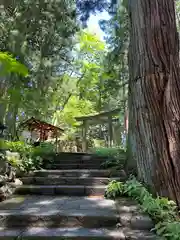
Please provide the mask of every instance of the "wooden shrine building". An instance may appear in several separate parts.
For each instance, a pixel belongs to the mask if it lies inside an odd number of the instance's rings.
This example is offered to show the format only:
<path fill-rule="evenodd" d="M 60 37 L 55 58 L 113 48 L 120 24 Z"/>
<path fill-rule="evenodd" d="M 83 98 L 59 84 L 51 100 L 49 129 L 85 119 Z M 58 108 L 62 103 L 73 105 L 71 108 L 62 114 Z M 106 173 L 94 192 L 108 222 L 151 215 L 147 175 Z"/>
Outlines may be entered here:
<path fill-rule="evenodd" d="M 65 131 L 63 129 L 52 125 L 43 121 L 36 119 L 32 117 L 33 118 L 31 118 L 20 124 L 19 128 L 23 130 L 27 130 L 25 131 L 30 134 L 30 138 L 33 139 L 34 134 L 35 135 L 34 140 L 34 142 L 36 137 L 39 140 L 36 140 L 36 141 L 43 142 L 49 139 L 50 137 L 53 138 L 57 139 L 58 136 L 63 135 L 61 134 Z"/>

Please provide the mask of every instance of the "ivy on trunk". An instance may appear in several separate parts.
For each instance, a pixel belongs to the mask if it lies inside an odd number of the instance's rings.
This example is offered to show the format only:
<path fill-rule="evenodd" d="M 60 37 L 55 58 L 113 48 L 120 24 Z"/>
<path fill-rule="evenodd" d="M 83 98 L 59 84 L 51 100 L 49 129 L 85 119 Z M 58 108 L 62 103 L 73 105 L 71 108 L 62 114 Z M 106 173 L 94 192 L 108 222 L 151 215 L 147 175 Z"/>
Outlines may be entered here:
<path fill-rule="evenodd" d="M 133 159 L 137 164 L 139 178 L 156 190 L 159 195 L 168 197 L 176 201 L 180 207 L 180 82 L 178 36 L 176 24 L 174 0 L 129 0 L 129 13 L 131 25 L 130 35 L 129 58 L 130 79 L 129 90 L 130 132 L 130 141 L 132 145 L 132 155 Z"/>

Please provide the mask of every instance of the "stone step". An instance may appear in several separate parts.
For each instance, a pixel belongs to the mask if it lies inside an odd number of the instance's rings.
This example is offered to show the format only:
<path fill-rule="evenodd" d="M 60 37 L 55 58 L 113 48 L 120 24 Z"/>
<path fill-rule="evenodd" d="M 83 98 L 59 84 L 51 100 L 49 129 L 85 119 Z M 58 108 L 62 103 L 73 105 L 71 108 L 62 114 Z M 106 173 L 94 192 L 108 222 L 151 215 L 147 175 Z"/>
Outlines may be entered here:
<path fill-rule="evenodd" d="M 73 160 L 71 159 L 76 160 L 82 160 L 80 161 L 89 160 L 94 160 L 92 161 L 98 160 L 102 160 L 100 159 L 104 160 L 108 158 L 105 156 L 99 156 L 94 154 L 80 153 L 64 152 L 60 152 L 62 153 L 58 153 L 53 156 L 52 156 L 54 160 L 70 160 L 68 159 Z M 124 153 L 122 156 L 124 157 Z"/>
<path fill-rule="evenodd" d="M 7 200 L 0 204 L 0 227 L 19 228 L 25 228 L 29 226 L 40 227 L 83 227 L 90 228 L 111 227 L 115 227 L 118 219 L 115 201 L 106 199 L 102 197 L 77 197 L 43 196 L 38 195 L 34 196 L 17 196 L 11 199 Z"/>
<path fill-rule="evenodd" d="M 15 193 L 18 194 L 23 194 L 23 195 L 27 194 L 31 194 L 50 195 L 54 195 L 73 196 L 91 196 L 104 195 L 106 186 L 100 185 L 89 186 L 79 185 L 23 185 L 17 187 Z"/>
<path fill-rule="evenodd" d="M 149 216 L 142 213 L 140 211 L 139 205 L 134 201 L 127 198 L 119 198 L 117 201 L 106 199 L 102 196 L 86 197 L 68 197 L 35 195 L 31 196 L 15 196 L 5 201 L 0 203 L 0 226 L 9 227 L 31 226 L 62 227 L 74 227 L 80 226 L 92 228 L 103 227 L 118 226 L 141 230 L 151 230 L 154 226 L 152 221 Z"/>
<path fill-rule="evenodd" d="M 97 208 L 92 210 L 82 209 L 77 210 L 73 209 L 67 210 L 60 210 L 55 208 L 47 210 L 46 208 L 46 213 L 42 210 L 38 211 L 38 209 L 30 212 L 22 210 L 14 211 L 0 211 L 0 226 L 7 228 L 25 228 L 29 226 L 36 227 L 45 227 L 49 228 L 66 227 L 73 227 L 96 228 L 100 228 L 104 227 L 105 228 L 117 226 L 126 228 L 130 228 L 136 230 L 144 230 L 151 231 L 154 227 L 152 220 L 147 216 L 139 214 L 134 215 L 131 213 L 121 213 L 120 219 L 121 225 L 119 222 L 119 215 L 114 213 L 114 214 L 110 211 L 104 211 Z M 131 215 L 131 219 L 130 217 L 126 215 Z"/>
<path fill-rule="evenodd" d="M 117 177 L 126 178 L 124 171 L 120 170 L 117 172 L 113 174 L 112 173 L 110 170 L 105 170 L 87 169 L 71 169 L 67 170 L 37 170 L 29 174 L 29 176 L 47 177 L 50 177 L 55 175 L 67 177 Z"/>
<path fill-rule="evenodd" d="M 15 211 L 6 211 L 0 212 L 0 216 L 1 220 L 0 221 L 1 227 L 8 228 L 27 228 L 28 226 L 35 227 L 45 227 L 49 228 L 68 227 L 79 227 L 90 228 L 115 227 L 117 223 L 118 219 L 118 215 L 112 215 L 111 211 L 107 214 L 102 210 L 100 211 L 96 209 L 96 212 L 91 212 L 87 210 L 65 210 L 64 212 L 57 209 L 48 211 L 47 209 L 46 212 L 38 212 L 38 211 L 30 213 L 21 210 Z"/>
<path fill-rule="evenodd" d="M 119 216 L 118 221 L 118 225 L 122 227 L 127 227 L 132 229 L 145 230 L 149 230 L 149 231 L 154 228 L 154 224 L 151 218 L 146 214 L 142 213 L 140 207 L 137 202 L 128 198 L 122 197 L 120 198 L 115 200 L 116 204 L 117 213 Z"/>
<path fill-rule="evenodd" d="M 63 164 L 59 163 L 61 164 L 48 164 L 46 167 L 46 169 L 79 169 L 77 170 L 82 169 L 98 169 L 100 168 L 100 164 L 93 164 L 95 163 L 87 164 L 84 163 L 80 164 Z"/>
<path fill-rule="evenodd" d="M 97 154 L 87 153 L 81 153 L 65 152 L 60 152 L 62 153 L 58 153 L 52 156 L 53 155 L 50 155 L 54 158 L 52 159 L 61 159 L 59 160 L 63 159 L 65 160 L 69 159 L 73 159 L 88 160 L 98 160 L 100 159 L 105 160 L 110 157 L 106 156 L 101 156 Z M 124 153 L 122 153 L 120 154 L 119 155 L 120 158 L 125 158 L 126 156 L 126 154 Z"/>
<path fill-rule="evenodd" d="M 20 179 L 23 183 L 23 184 L 28 185 L 66 185 L 64 184 L 71 185 L 106 185 L 110 182 L 108 181 L 114 180 L 121 181 L 121 178 L 110 178 L 86 177 L 79 178 L 77 177 L 63 177 L 56 175 L 49 177 L 24 177 Z"/>
<path fill-rule="evenodd" d="M 34 227 L 30 227 L 26 229 L 8 229 L 0 228 L 0 239 L 4 240 L 17 239 L 29 240 L 32 239 L 43 239 L 47 240 L 49 239 L 53 240 L 58 239 L 81 240 L 123 240 L 127 239 L 132 240 L 158 240 L 162 239 L 158 237 L 152 233 L 145 231 L 141 231 L 133 230 L 125 228 L 115 229 L 106 229 L 98 228 L 100 229 L 93 228 L 87 229 L 89 228 L 56 228 Z"/>
<path fill-rule="evenodd" d="M 105 159 L 94 159 L 96 160 L 92 159 L 84 159 L 86 160 L 80 159 L 54 159 L 53 163 L 58 164 L 96 164 L 100 165 L 106 161 Z"/>

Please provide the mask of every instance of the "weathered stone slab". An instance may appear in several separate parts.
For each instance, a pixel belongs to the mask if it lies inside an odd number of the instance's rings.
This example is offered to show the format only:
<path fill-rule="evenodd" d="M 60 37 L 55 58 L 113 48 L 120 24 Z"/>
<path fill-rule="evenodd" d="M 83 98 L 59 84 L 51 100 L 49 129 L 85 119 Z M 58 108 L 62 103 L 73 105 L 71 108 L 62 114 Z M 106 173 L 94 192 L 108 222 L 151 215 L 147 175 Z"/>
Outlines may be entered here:
<path fill-rule="evenodd" d="M 94 160 L 90 159 L 74 159 L 58 160 L 54 161 L 54 164 L 79 164 L 77 165 L 82 164 L 97 164 L 97 166 L 99 166 L 106 161 L 103 159 L 98 159 L 98 158 Z"/>
<path fill-rule="evenodd" d="M 119 215 L 119 225 L 125 227 L 132 228 L 130 229 L 148 230 L 150 231 L 154 226 L 153 222 L 148 215 L 141 213 L 140 207 L 137 202 L 127 198 L 120 198 L 116 200 L 116 205 L 117 211 Z"/>
<path fill-rule="evenodd" d="M 16 191 L 17 194 L 34 194 L 47 195 L 51 195 L 78 196 L 89 196 L 104 195 L 105 190 L 105 186 L 95 186 L 97 185 L 92 186 L 74 185 L 22 185 L 17 188 Z"/>
<path fill-rule="evenodd" d="M 97 216 L 99 215 L 92 216 L 84 215 L 75 216 L 61 215 L 57 214 L 47 215 L 43 215 L 39 214 L 39 216 L 30 214 L 28 215 L 20 215 L 18 214 L 4 217 L 1 221 L 1 217 L 0 220 L 1 227 L 10 228 L 26 228 L 30 226 L 37 227 L 55 228 L 62 227 L 74 227 L 95 228 L 105 228 L 112 227 L 116 226 L 117 218 L 118 217 L 108 216 Z"/>
<path fill-rule="evenodd" d="M 66 197 L 54 197 L 54 198 L 46 196 L 30 196 L 25 199 L 18 207 L 16 210 L 12 209 L 0 210 L 0 222 L 1 226 L 6 227 L 16 228 L 32 226 L 45 227 L 81 227 L 90 228 L 109 227 L 115 227 L 118 219 L 116 212 L 115 204 L 114 201 L 100 198 L 94 198 L 94 199 L 82 197 L 74 197 L 70 198 Z"/>
<path fill-rule="evenodd" d="M 140 211 L 140 207 L 136 201 L 132 200 L 129 198 L 122 198 L 124 197 L 116 199 L 116 204 L 117 210 L 119 214 L 124 213 L 136 213 Z"/>
<path fill-rule="evenodd" d="M 94 185 L 95 186 L 85 186 L 85 195 L 89 196 L 93 195 L 92 196 L 100 195 L 104 195 L 106 186 L 100 186 L 102 185 L 98 186 Z"/>
<path fill-rule="evenodd" d="M 5 240 L 14 240 L 19 238 L 17 237 L 20 237 L 22 233 L 22 231 L 23 230 L 19 229 L 14 230 L 16 229 L 5 230 L 5 229 L 1 227 L 0 230 L 0 239 Z"/>
<path fill-rule="evenodd" d="M 106 170 L 92 169 L 94 170 L 88 169 L 72 169 L 70 170 L 40 170 L 34 171 L 33 175 L 36 176 L 41 177 L 39 176 L 49 177 L 53 175 L 57 175 L 67 177 L 109 177 L 111 176 L 111 172 L 110 170 Z M 121 177 L 120 173 L 118 173 L 116 177 Z"/>
<path fill-rule="evenodd" d="M 62 185 L 58 185 L 60 186 L 55 186 L 55 194 L 60 195 L 76 196 L 84 196 L 84 186 L 78 185 L 78 186 L 76 185 L 72 186 Z"/>
<path fill-rule="evenodd" d="M 22 208 L 21 207 L 21 206 L 26 199 L 26 197 L 24 196 L 15 196 L 11 198 L 4 201 L 0 203 L 0 211 L 3 210 L 7 210 L 14 209 L 14 210 Z"/>
<path fill-rule="evenodd" d="M 16 194 L 20 194 L 24 195 L 28 194 L 32 194 L 49 195 L 54 195 L 55 193 L 55 186 L 45 185 L 23 185 L 18 187 L 17 186 L 16 193 Z"/>
<path fill-rule="evenodd" d="M 124 236 L 123 232 L 112 231 L 105 229 L 96 229 L 76 228 L 60 228 L 54 229 L 36 228 L 30 228 L 22 234 L 23 239 L 32 239 L 27 237 L 46 237 L 46 239 L 65 239 L 84 240 L 90 239 L 93 240 L 112 240 L 114 239 L 125 240 L 125 236 Z"/>
<path fill-rule="evenodd" d="M 140 214 L 138 214 L 133 216 L 132 216 L 130 224 L 130 226 L 132 229 L 136 229 L 151 230 L 153 227 L 154 229 L 154 224 L 152 220 L 149 216 Z"/>
<path fill-rule="evenodd" d="M 2 230 L 2 232 L 0 228 L 0 239 L 7 240 L 9 240 L 16 239 L 19 235 L 19 239 L 24 240 L 28 240 L 32 239 L 35 240 L 44 239 L 48 240 L 53 239 L 61 239 L 66 240 L 64 239 L 75 240 L 128 240 L 126 239 L 133 240 L 162 240 L 162 239 L 153 234 L 146 231 L 141 231 L 126 229 L 115 230 L 105 229 L 100 228 L 98 229 L 93 228 L 89 229 L 85 228 L 54 228 L 34 227 L 30 227 L 25 230 L 26 231 L 18 230 Z"/>
<path fill-rule="evenodd" d="M 22 182 L 26 185 L 32 184 L 41 185 L 66 185 L 64 184 L 71 185 L 106 185 L 112 180 L 120 180 L 120 178 L 114 178 L 96 177 L 63 177 L 56 175 L 49 177 L 25 177 L 21 178 Z"/>
<path fill-rule="evenodd" d="M 149 231 L 137 230 L 133 230 L 129 228 L 125 228 L 124 227 L 123 232 L 126 237 L 126 239 L 133 240 L 163 240 L 163 238 L 159 237 L 153 233 Z"/>

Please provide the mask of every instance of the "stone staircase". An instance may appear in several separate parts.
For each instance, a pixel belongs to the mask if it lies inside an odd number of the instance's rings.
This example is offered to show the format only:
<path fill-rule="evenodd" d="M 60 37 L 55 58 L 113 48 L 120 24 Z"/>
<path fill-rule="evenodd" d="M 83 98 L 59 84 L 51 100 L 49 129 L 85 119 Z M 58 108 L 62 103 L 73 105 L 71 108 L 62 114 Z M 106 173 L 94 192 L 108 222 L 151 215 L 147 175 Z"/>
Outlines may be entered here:
<path fill-rule="evenodd" d="M 101 164 L 105 159 L 85 154 L 65 154 L 56 156 L 52 165 L 48 165 L 47 169 L 34 172 L 22 178 L 24 185 L 18 187 L 14 197 L 1 203 L 0 206 L 0 239 L 6 240 L 19 239 L 25 240 L 36 239 L 68 239 L 85 240 L 89 239 L 94 240 L 123 240 L 127 239 L 132 240 L 154 240 L 159 239 L 150 231 L 153 226 L 152 221 L 146 216 L 139 213 L 137 204 L 127 199 L 122 198 L 116 201 L 104 199 L 105 188 L 110 179 L 123 180 L 125 176 L 120 173 L 112 176 L 111 171 L 101 169 Z"/>

